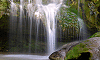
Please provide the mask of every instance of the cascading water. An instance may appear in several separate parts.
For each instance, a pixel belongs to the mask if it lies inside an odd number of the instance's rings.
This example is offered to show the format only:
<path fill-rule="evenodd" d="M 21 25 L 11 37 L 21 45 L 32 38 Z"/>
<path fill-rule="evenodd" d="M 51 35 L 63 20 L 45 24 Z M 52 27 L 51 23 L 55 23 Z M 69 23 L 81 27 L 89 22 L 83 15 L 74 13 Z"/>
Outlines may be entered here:
<path fill-rule="evenodd" d="M 78 22 L 80 30 L 79 29 L 79 34 L 78 38 L 79 36 L 78 40 L 82 40 L 87 38 L 87 35 L 84 33 L 87 32 L 86 26 L 85 25 L 83 21 L 80 17 L 80 0 L 78 0 Z M 84 2 L 83 1 L 83 3 L 84 3 Z"/>
<path fill-rule="evenodd" d="M 61 3 L 56 5 L 54 0 L 54 3 L 52 3 L 47 5 L 43 5 L 42 6 L 41 1 L 36 3 L 40 4 L 37 6 L 41 7 L 40 6 L 42 7 L 40 8 L 39 7 L 37 11 L 40 13 L 44 11 L 45 15 L 46 15 L 46 22 L 45 20 L 46 24 L 45 22 L 47 29 L 47 36 L 48 44 L 47 42 L 48 46 L 48 52 L 49 54 L 55 51 L 55 39 L 56 35 L 55 37 L 56 29 L 55 25 L 56 25 L 55 17 L 57 13 L 57 11 L 62 3 L 61 1 Z M 43 10 L 43 11 L 39 10 L 41 9 Z M 36 16 L 40 16 L 42 15 L 38 15 Z"/>
<path fill-rule="evenodd" d="M 10 31 L 9 29 L 10 33 L 9 35 L 10 37 L 10 42 L 9 42 L 10 44 L 9 51 L 12 52 L 30 53 L 32 53 L 45 53 L 49 55 L 56 50 L 57 45 L 56 42 L 59 43 L 59 38 L 60 38 L 60 44 L 58 44 L 59 46 L 64 44 L 65 43 L 61 41 L 61 40 L 65 41 L 69 39 L 68 38 L 73 38 L 74 41 L 74 38 L 79 39 L 81 39 L 80 35 L 82 34 L 79 34 L 81 32 L 84 33 L 85 29 L 84 31 L 84 27 L 83 24 L 84 26 L 82 19 L 78 18 L 77 26 L 78 25 L 79 25 L 78 27 L 80 30 L 80 32 L 78 33 L 75 32 L 75 27 L 71 28 L 71 26 L 68 27 L 65 31 L 65 32 L 63 31 L 62 26 L 62 24 L 61 26 L 57 20 L 56 21 L 57 16 L 56 16 L 58 11 L 62 4 L 63 0 L 52 0 L 46 1 L 44 4 L 44 0 L 18 0 L 16 4 L 15 0 L 11 0 L 10 3 L 11 1 L 11 12 L 10 27 Z M 39 56 L 36 54 L 36 57 L 35 55 L 33 56 L 27 57 L 27 55 L 23 55 L 24 57 L 29 58 L 37 59 L 38 58 L 38 59 L 42 58 L 43 57 Z M 7 55 L 9 58 L 9 56 L 12 57 L 19 57 L 22 55 Z M 61 15 L 65 18 L 68 16 L 66 12 L 66 16 Z M 79 8 L 80 0 L 79 1 L 78 8 L 78 12 L 79 12 Z M 61 32 L 57 32 L 57 27 L 60 31 Z M 56 38 L 57 33 L 60 37 L 57 37 Z M 58 23 L 60 28 L 58 28 L 57 22 Z M 66 8 L 68 6 L 62 5 Z M 77 37 L 73 35 L 77 34 L 76 35 L 77 35 Z M 21 2 L 20 3 L 20 4 L 17 3 Z M 69 20 L 71 19 L 69 18 L 68 18 Z M 63 39 L 64 38 L 65 38 L 67 39 Z M 44 57 L 43 60 L 45 57 L 44 55 Z M 48 57 L 47 55 L 46 58 Z M 69 2 L 68 4 L 70 4 Z M 79 15 L 79 13 L 77 14 Z M 75 21 L 74 19 L 73 21 Z M 57 38 L 57 42 L 56 40 Z M 39 58 L 37 57 L 41 57 Z M 73 14 L 74 16 L 74 13 Z M 67 38 L 66 37 L 67 35 Z"/>
<path fill-rule="evenodd" d="M 20 13 L 19 24 L 19 32 L 17 33 L 21 33 L 19 35 L 20 37 L 18 38 L 22 41 L 20 42 L 21 44 L 23 40 L 22 39 L 22 22 L 23 10 L 23 2 L 22 4 L 23 0 L 20 0 L 20 7 L 19 5 L 20 9 Z M 20 45 L 23 50 L 22 44 Z"/>
<path fill-rule="evenodd" d="M 10 23 L 10 27 L 9 34 L 10 32 L 9 36 L 10 34 L 9 39 L 9 40 L 13 40 L 12 36 L 13 37 L 14 37 L 13 32 L 14 34 L 17 30 L 16 31 L 17 24 L 16 26 L 17 18 L 15 17 L 13 17 L 17 15 L 17 9 L 16 4 L 12 1 L 14 0 L 12 0 L 11 5 L 11 10 L 10 14 L 11 12 Z M 13 47 L 13 44 L 12 46 L 11 41 L 9 41 L 10 45 L 9 43 L 9 47 Z M 15 35 L 17 35 L 16 33 Z M 13 29 L 12 30 L 12 28 L 13 28 Z"/>
<path fill-rule="evenodd" d="M 36 22 L 37 27 L 36 28 L 37 32 L 36 30 L 36 37 L 35 48 L 35 52 L 37 52 L 37 48 L 36 47 L 38 46 L 37 42 L 38 44 L 38 40 L 39 28 L 40 21 L 38 19 Z"/>
<path fill-rule="evenodd" d="M 81 22 L 81 19 L 79 18 L 80 6 L 80 0 L 78 0 L 78 25 L 80 20 Z M 80 28 L 79 32 L 80 30 L 79 35 L 78 37 L 80 37 L 77 39 L 81 40 L 80 34 L 81 30 L 80 26 L 79 28 Z"/>
<path fill-rule="evenodd" d="M 18 9 L 18 6 L 20 8 L 20 13 L 19 14 L 20 17 L 19 17 L 19 20 L 15 22 L 16 23 L 18 24 L 18 27 L 15 27 L 18 28 L 18 31 L 15 32 L 19 32 L 17 33 L 17 36 L 19 36 L 19 39 L 18 40 L 20 40 L 20 42 L 21 44 L 24 44 L 23 42 L 25 41 L 23 40 L 23 34 L 26 34 L 26 32 L 23 32 L 23 25 L 27 25 L 27 24 L 23 23 L 23 20 L 24 20 L 24 23 L 26 18 L 25 17 L 28 17 L 28 21 L 29 23 L 28 23 L 28 27 L 29 27 L 29 52 L 31 52 L 32 49 L 32 46 L 31 45 L 33 44 L 31 42 L 32 42 L 32 23 L 34 19 L 36 19 L 36 25 L 37 25 L 36 31 L 37 30 L 37 33 L 36 33 L 36 41 L 35 41 L 35 45 L 37 44 L 37 41 L 38 41 L 39 37 L 38 37 L 39 35 L 38 34 L 39 34 L 39 24 L 40 24 L 40 19 L 44 23 L 44 25 L 46 27 L 46 32 L 47 32 L 47 52 L 48 52 L 48 54 L 50 54 L 55 51 L 55 48 L 56 48 L 55 40 L 56 41 L 56 36 L 55 35 L 56 35 L 56 26 L 57 26 L 56 18 L 55 17 L 56 17 L 57 12 L 62 4 L 62 2 L 63 0 L 50 0 L 50 3 L 46 5 L 44 5 L 42 4 L 42 0 L 28 0 L 28 1 L 20 0 L 20 4 L 16 4 L 16 3 L 15 4 L 13 0 L 11 1 L 11 9 L 13 13 L 12 15 L 14 15 L 15 12 L 15 10 L 16 12 L 19 11 L 17 10 Z M 25 15 L 25 10 L 26 10 L 26 15 Z M 35 46 L 36 49 L 38 48 Z M 20 47 L 23 48 L 23 46 Z M 26 5 L 25 3 L 27 3 Z M 14 9 L 13 11 L 12 9 Z M 24 17 L 25 19 L 23 19 Z M 14 23 L 12 22 L 12 24 Z M 13 27 L 11 29 L 13 29 Z M 14 8 L 17 8 L 17 9 Z M 18 15 L 18 14 L 15 14 Z M 13 18 L 12 21 L 13 21 Z M 27 29 L 26 30 L 27 31 Z M 16 16 L 17 17 L 17 16 Z"/>
<path fill-rule="evenodd" d="M 51 53 L 55 51 L 55 39 L 56 35 L 55 37 L 56 30 L 56 26 L 55 28 L 56 23 L 55 18 L 57 11 L 59 7 L 58 5 L 54 4 L 50 4 L 46 6 L 43 6 L 43 8 L 45 12 L 47 21 L 46 20 L 47 24 L 46 22 L 47 28 L 47 35 L 48 39 L 47 37 L 48 41 L 48 52 Z"/>
<path fill-rule="evenodd" d="M 33 1 L 28 0 L 28 4 L 29 3 L 27 6 L 28 12 L 28 20 L 30 20 L 30 24 L 29 22 L 30 26 L 30 30 L 29 28 L 30 31 L 30 35 L 29 42 L 29 53 L 31 53 L 31 39 L 32 27 L 32 20 L 33 16 L 32 12 L 33 14 L 32 2 Z"/>

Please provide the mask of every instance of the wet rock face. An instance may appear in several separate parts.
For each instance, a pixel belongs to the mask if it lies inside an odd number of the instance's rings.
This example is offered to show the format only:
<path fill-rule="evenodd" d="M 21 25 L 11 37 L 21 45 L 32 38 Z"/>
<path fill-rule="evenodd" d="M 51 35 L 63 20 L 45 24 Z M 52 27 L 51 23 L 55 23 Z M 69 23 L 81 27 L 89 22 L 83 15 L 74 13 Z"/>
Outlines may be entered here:
<path fill-rule="evenodd" d="M 87 26 L 89 31 L 93 32 L 93 33 L 91 34 L 96 33 L 92 31 L 96 30 L 94 31 L 98 32 L 96 31 L 100 31 L 100 0 L 80 0 L 80 2 L 80 4 L 78 4 L 79 1 L 77 0 L 67 0 L 69 1 L 65 4 L 69 3 L 68 4 L 73 10 L 74 8 L 74 12 L 76 8 L 77 11 L 78 9 L 79 8 L 79 16 L 82 17 L 82 18 Z M 78 8 L 77 4 L 78 5 L 80 5 Z M 70 4 L 70 2 L 71 2 L 71 3 Z M 95 28 L 96 29 L 94 29 L 94 28 Z"/>
<path fill-rule="evenodd" d="M 100 20 L 99 22 L 100 15 L 99 17 L 100 13 L 100 12 L 98 8 L 99 8 L 100 4 L 96 2 L 98 2 L 100 2 L 100 1 L 95 2 L 97 1 L 95 1 L 91 0 L 93 1 L 88 1 L 90 0 L 86 1 L 83 8 L 85 7 L 86 8 L 82 10 L 86 11 L 83 13 L 85 13 L 85 17 L 83 17 L 87 19 L 84 19 L 85 22 L 89 28 L 89 30 L 93 32 L 94 30 L 99 31 L 100 31 L 100 26 L 99 28 L 100 24 Z M 87 13 L 88 12 L 90 13 Z M 87 21 L 89 22 L 86 22 Z M 96 29 L 93 29 L 94 28 Z"/>
<path fill-rule="evenodd" d="M 91 58 L 92 60 L 96 60 L 96 59 L 100 60 L 100 37 L 93 37 L 95 38 L 90 38 L 88 43 L 87 41 L 88 44 L 88 47 L 86 48 L 90 48 L 89 51 L 90 52 L 92 53 L 92 57 Z"/>
<path fill-rule="evenodd" d="M 95 38 L 91 38 L 84 41 L 78 42 L 79 41 L 75 42 L 68 43 L 65 45 L 59 50 L 51 54 L 49 57 L 50 60 L 65 60 L 63 59 L 70 60 L 84 60 L 82 59 L 87 60 L 100 60 L 100 37 L 93 37 Z M 70 58 L 71 59 L 66 59 L 67 57 L 66 58 L 67 54 L 75 55 L 73 53 L 78 52 L 76 51 L 72 51 L 74 52 L 72 53 L 68 53 L 72 50 L 75 50 L 72 48 L 76 47 L 77 49 L 79 49 L 83 51 L 77 54 L 79 54 L 78 57 Z M 75 46 L 80 45 L 78 44 L 83 44 L 86 46 L 83 48 L 83 46 L 82 46 L 78 48 Z M 83 50 L 85 49 L 84 48 L 87 49 L 88 50 Z"/>
<path fill-rule="evenodd" d="M 100 23 L 100 13 L 97 15 L 98 19 L 98 26 Z M 98 8 L 98 12 L 100 12 L 100 5 Z"/>
<path fill-rule="evenodd" d="M 61 60 L 59 59 L 64 60 L 66 53 L 64 49 L 57 51 L 51 54 L 49 57 L 50 60 Z"/>
<path fill-rule="evenodd" d="M 81 57 L 80 55 L 77 59 L 67 59 L 70 60 L 89 60 L 90 56 L 91 58 L 91 53 L 89 52 L 84 52 L 86 53 L 81 53 Z"/>
<path fill-rule="evenodd" d="M 100 37 L 93 37 L 95 38 L 91 38 L 84 41 L 81 43 L 83 44 L 87 47 L 84 47 L 88 49 L 86 50 L 88 51 L 82 50 L 82 53 L 78 53 L 80 54 L 78 57 L 74 58 L 75 59 L 78 60 L 83 59 L 88 60 L 92 59 L 90 60 L 96 60 L 96 59 L 100 60 L 99 56 L 100 58 Z M 82 46 L 79 48 L 78 48 L 79 50 Z M 73 49 L 74 48 L 70 49 L 73 50 Z M 72 59 L 72 60 L 74 59 L 73 58 Z M 82 47 L 82 49 L 83 49 L 83 48 Z M 75 52 L 75 51 L 74 50 L 74 52 Z M 72 54 L 72 53 L 71 52 L 71 54 Z M 74 54 L 73 53 L 73 55 L 74 55 Z M 70 59 L 69 58 L 69 60 L 70 60 Z"/>
<path fill-rule="evenodd" d="M 84 52 L 86 53 L 81 53 L 81 56 L 76 59 L 79 60 L 83 60 L 81 59 L 85 60 L 89 60 L 89 59 L 91 56 L 90 52 Z"/>
<path fill-rule="evenodd" d="M 50 60 L 64 60 L 66 56 L 66 54 L 71 48 L 79 43 L 78 41 L 74 42 L 68 43 L 64 45 L 60 48 L 61 49 L 51 54 L 49 57 Z"/>

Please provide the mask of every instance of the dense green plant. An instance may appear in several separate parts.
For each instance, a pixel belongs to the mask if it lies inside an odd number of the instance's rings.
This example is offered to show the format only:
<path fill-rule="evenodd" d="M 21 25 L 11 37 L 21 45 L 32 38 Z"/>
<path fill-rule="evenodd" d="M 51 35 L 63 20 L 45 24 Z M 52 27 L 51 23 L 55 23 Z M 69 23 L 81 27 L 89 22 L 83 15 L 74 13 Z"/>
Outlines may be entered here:
<path fill-rule="evenodd" d="M 59 15 L 58 19 L 61 24 L 63 30 L 67 28 L 72 28 L 73 27 L 77 29 L 78 30 L 79 29 L 78 22 L 79 24 L 77 17 L 78 16 L 74 13 L 68 10 L 70 9 L 62 7 L 60 10 L 60 17 Z"/>
<path fill-rule="evenodd" d="M 3 14 L 7 13 L 7 9 L 8 9 L 10 4 L 9 3 L 7 0 L 0 0 L 0 18 L 1 18 Z"/>
<path fill-rule="evenodd" d="M 78 14 L 78 10 L 72 7 L 71 7 L 67 9 L 70 9 L 68 10 L 76 14 L 77 16 Z"/>

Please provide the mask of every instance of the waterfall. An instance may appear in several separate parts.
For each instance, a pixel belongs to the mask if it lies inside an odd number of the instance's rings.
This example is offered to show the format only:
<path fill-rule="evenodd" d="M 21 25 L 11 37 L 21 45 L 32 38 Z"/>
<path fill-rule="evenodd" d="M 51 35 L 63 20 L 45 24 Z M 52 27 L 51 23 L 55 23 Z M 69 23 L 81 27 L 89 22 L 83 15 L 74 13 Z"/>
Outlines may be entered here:
<path fill-rule="evenodd" d="M 36 0 L 36 4 L 40 4 L 41 5 L 42 4 L 42 0 Z"/>
<path fill-rule="evenodd" d="M 55 51 L 55 39 L 56 35 L 55 37 L 56 29 L 55 24 L 56 26 L 55 18 L 57 11 L 58 10 L 56 5 L 54 4 L 50 4 L 46 6 L 43 6 L 43 8 L 45 12 L 47 21 L 46 20 L 47 30 L 47 35 L 48 39 L 47 37 L 48 41 L 48 52 L 51 53 Z"/>
<path fill-rule="evenodd" d="M 85 24 L 83 20 L 83 19 L 80 18 L 80 5 L 81 1 L 79 0 L 78 1 L 78 22 L 80 30 L 79 31 L 79 38 L 77 39 L 81 40 L 86 39 L 88 37 L 86 33 L 87 31 L 86 25 Z M 83 0 L 82 2 L 84 3 Z M 84 5 L 83 6 L 84 8 Z"/>
<path fill-rule="evenodd" d="M 28 0 L 28 5 L 27 6 L 28 12 L 27 10 L 28 14 L 29 25 L 30 29 L 29 27 L 30 34 L 29 32 L 30 35 L 29 40 L 29 53 L 31 53 L 31 41 L 32 35 L 31 37 L 32 33 L 31 35 L 32 31 L 32 24 L 33 12 L 34 11 L 32 5 L 32 1 Z"/>
<path fill-rule="evenodd" d="M 20 40 L 19 44 L 20 43 L 21 44 L 20 47 L 23 48 L 25 48 L 22 46 L 26 45 L 24 43 L 24 41 L 27 41 L 25 40 L 23 40 L 23 35 L 25 34 L 29 34 L 29 39 L 28 37 L 29 41 L 27 42 L 29 42 L 28 46 L 30 54 L 32 52 L 31 49 L 32 51 L 32 47 L 31 44 L 32 46 L 33 32 L 32 34 L 33 30 L 31 29 L 34 29 L 37 30 L 35 36 L 36 34 L 35 38 L 36 37 L 35 43 L 34 47 L 35 45 L 35 52 L 37 48 L 36 45 L 37 44 L 39 39 L 39 34 L 38 36 L 39 32 L 39 28 L 40 22 L 41 20 L 46 29 L 47 41 L 47 50 L 48 54 L 50 54 L 55 51 L 56 45 L 55 40 L 56 42 L 56 29 L 57 23 L 56 18 L 55 18 L 59 9 L 62 4 L 63 0 L 50 0 L 50 2 L 46 5 L 44 5 L 42 0 L 30 0 L 26 1 L 22 0 L 19 1 L 20 3 L 21 4 L 15 3 L 16 2 L 12 0 L 10 1 L 11 3 L 11 12 L 13 16 L 12 17 L 14 18 L 14 15 L 16 15 L 15 17 L 18 18 L 18 21 L 16 18 L 16 21 L 14 22 L 10 22 L 12 25 L 10 27 L 12 28 L 9 30 L 16 30 L 13 28 L 16 28 L 17 29 L 15 33 L 18 32 L 16 36 L 18 37 L 18 36 L 20 37 L 16 40 Z M 37 24 L 36 28 L 37 29 L 33 28 L 32 24 L 33 26 L 33 22 L 35 19 L 36 26 Z M 15 19 L 11 19 L 11 21 L 15 21 L 13 20 Z M 14 27 L 15 25 L 19 25 L 15 27 Z M 26 33 L 27 31 L 28 29 L 28 33 Z M 13 25 L 15 23 L 16 23 L 14 26 Z M 23 22 L 24 20 L 24 24 Z M 26 27 L 26 29 L 24 28 Z M 24 45 L 22 45 L 23 43 Z M 20 13 L 17 13 L 18 12 Z M 25 27 L 24 26 L 25 24 Z"/>
<path fill-rule="evenodd" d="M 45 23 L 46 21 L 45 25 L 46 23 L 47 35 L 47 41 L 48 39 L 47 43 L 48 47 L 48 52 L 49 54 L 55 51 L 55 39 L 56 35 L 55 37 L 56 31 L 56 27 L 55 27 L 57 23 L 56 22 L 55 18 L 57 13 L 57 10 L 61 7 L 59 6 L 63 3 L 62 2 L 59 4 L 55 4 L 55 1 L 53 0 L 53 3 L 51 3 L 47 5 L 42 5 L 40 0 L 39 3 L 37 0 L 37 4 L 40 4 L 37 6 L 39 6 L 37 11 L 38 13 L 42 13 L 44 11 L 44 12 L 46 16 L 46 18 Z M 38 15 L 37 13 L 37 17 L 42 16 L 40 14 Z M 43 11 L 41 11 L 42 9 Z"/>
<path fill-rule="evenodd" d="M 11 12 L 10 21 L 10 27 L 9 34 L 10 32 L 9 37 L 9 41 L 10 45 L 9 43 L 9 48 L 14 46 L 12 45 L 11 40 L 13 40 L 14 41 L 12 37 L 13 37 L 18 34 L 13 35 L 13 32 L 14 34 L 17 30 L 16 31 L 17 25 L 16 26 L 17 18 L 15 17 L 17 14 L 17 9 L 18 11 L 16 4 L 12 1 L 14 0 L 12 0 L 11 5 L 11 9 L 10 14 Z"/>
<path fill-rule="evenodd" d="M 36 28 L 37 32 L 36 30 L 36 38 L 35 47 L 35 51 L 37 54 L 37 48 L 36 48 L 38 45 L 38 40 L 39 36 L 38 38 L 39 34 L 38 36 L 39 31 L 39 27 L 40 21 L 38 19 L 36 22 L 37 27 Z"/>

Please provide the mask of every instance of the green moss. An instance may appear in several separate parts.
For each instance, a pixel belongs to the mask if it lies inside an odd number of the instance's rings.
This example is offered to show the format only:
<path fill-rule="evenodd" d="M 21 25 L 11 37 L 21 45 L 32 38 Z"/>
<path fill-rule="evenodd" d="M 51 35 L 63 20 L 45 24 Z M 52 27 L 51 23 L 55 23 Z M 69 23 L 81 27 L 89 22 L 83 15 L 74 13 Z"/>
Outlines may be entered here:
<path fill-rule="evenodd" d="M 85 40 L 84 42 L 89 42 L 89 40 Z"/>
<path fill-rule="evenodd" d="M 100 32 L 98 32 L 94 34 L 90 37 L 88 38 L 96 37 L 100 37 Z"/>
<path fill-rule="evenodd" d="M 78 10 L 72 7 L 68 8 L 68 10 L 76 14 L 77 15 L 78 14 Z"/>
<path fill-rule="evenodd" d="M 86 44 L 82 43 L 79 44 L 74 47 L 68 52 L 66 56 L 66 60 L 71 59 L 77 59 L 80 55 L 81 57 L 81 53 L 85 52 L 89 52 L 87 51 L 90 49 L 86 48 Z"/>

